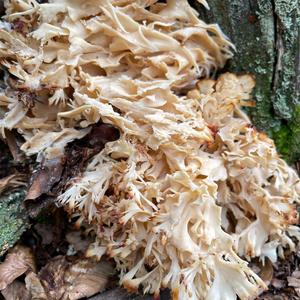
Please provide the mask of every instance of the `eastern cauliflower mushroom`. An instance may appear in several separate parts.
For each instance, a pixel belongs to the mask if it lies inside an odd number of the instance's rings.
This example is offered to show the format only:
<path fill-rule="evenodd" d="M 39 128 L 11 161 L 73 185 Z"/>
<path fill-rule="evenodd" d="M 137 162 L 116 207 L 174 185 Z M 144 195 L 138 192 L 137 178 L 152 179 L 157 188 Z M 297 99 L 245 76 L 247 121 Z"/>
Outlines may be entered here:
<path fill-rule="evenodd" d="M 103 150 L 91 158 L 83 173 L 69 182 L 57 200 L 57 204 L 80 217 L 78 223 L 87 221 L 97 237 L 87 252 L 87 256 L 96 256 L 99 260 L 105 253 L 115 260 L 122 286 L 135 291 L 142 285 L 144 292 L 158 295 L 161 288 L 170 287 L 174 299 L 252 299 L 266 288 L 265 284 L 249 267 L 246 261 L 256 257 L 276 262 L 286 246 L 295 249 L 295 241 L 300 239 L 298 227 L 294 226 L 298 219 L 295 203 L 299 202 L 299 177 L 277 154 L 273 142 L 263 134 L 256 131 L 240 106 L 253 105 L 250 95 L 255 81 L 248 75 L 223 74 L 216 80 L 206 79 L 213 72 L 222 67 L 232 55 L 233 46 L 216 24 L 209 25 L 198 19 L 196 11 L 190 7 L 186 0 L 170 0 L 164 3 L 154 0 L 89 0 L 84 2 L 75 0 L 54 0 L 41 4 L 34 0 L 6 1 L 6 21 L 11 24 L 0 30 L 0 53 L 1 65 L 6 71 L 6 88 L 1 91 L 0 99 L 1 133 L 5 137 L 5 129 L 15 129 L 26 139 L 21 149 L 28 155 L 37 154 L 38 161 L 63 155 L 67 144 L 88 135 L 93 124 L 100 122 L 112 125 L 120 131 L 120 139 L 106 144 Z M 34 100 L 30 105 L 19 95 L 26 95 Z"/>

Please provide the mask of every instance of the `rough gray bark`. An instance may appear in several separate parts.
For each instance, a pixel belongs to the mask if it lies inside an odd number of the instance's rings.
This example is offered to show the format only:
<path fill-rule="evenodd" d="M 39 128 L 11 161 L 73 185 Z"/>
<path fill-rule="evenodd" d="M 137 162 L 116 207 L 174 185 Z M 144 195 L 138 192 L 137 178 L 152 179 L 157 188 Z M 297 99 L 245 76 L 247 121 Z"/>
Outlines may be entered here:
<path fill-rule="evenodd" d="M 27 219 L 25 210 L 23 206 L 23 200 L 25 196 L 25 188 L 19 188 L 6 193 L 0 195 L 0 257 L 18 240 L 23 232 L 27 229 L 29 224 Z M 8 154 L 8 150 L 0 139 L 0 178 L 5 177 L 14 164 L 12 157 Z"/>
<path fill-rule="evenodd" d="M 23 209 L 22 204 L 25 194 L 24 189 L 19 189 L 14 191 L 8 195 L 4 195 L 0 196 L 0 257 L 19 239 L 21 235 L 28 227 L 28 222 Z"/>
<path fill-rule="evenodd" d="M 196 0 L 192 2 L 200 13 L 201 17 L 209 23 L 218 23 L 224 32 L 233 42 L 236 46 L 237 50 L 233 59 L 228 66 L 228 70 L 240 73 L 252 73 L 256 79 L 256 88 L 255 92 L 256 108 L 250 112 L 254 123 L 262 130 L 266 131 L 274 138 L 279 150 L 288 161 L 292 162 L 300 158 L 300 132 L 299 128 L 300 120 L 300 17 L 300 0 L 209 0 L 210 11 L 204 10 Z"/>

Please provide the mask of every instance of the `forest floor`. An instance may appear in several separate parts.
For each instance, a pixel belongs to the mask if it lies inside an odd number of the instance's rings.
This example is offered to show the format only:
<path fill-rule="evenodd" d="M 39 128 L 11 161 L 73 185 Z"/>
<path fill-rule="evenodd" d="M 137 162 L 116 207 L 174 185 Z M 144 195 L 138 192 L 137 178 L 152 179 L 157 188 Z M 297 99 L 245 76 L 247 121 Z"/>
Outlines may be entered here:
<path fill-rule="evenodd" d="M 71 263 L 82 257 L 88 242 L 82 234 L 71 226 L 66 215 L 62 209 L 56 209 L 51 215 L 41 214 L 36 220 L 32 221 L 31 228 L 24 233 L 17 244 L 29 248 L 34 257 L 37 269 L 37 273 L 40 279 L 48 283 L 46 286 L 49 293 L 56 294 L 61 290 L 67 288 L 61 278 L 63 275 L 64 270 L 63 266 L 66 262 Z M 263 300 L 293 300 L 300 299 L 300 273 L 297 268 L 300 261 L 300 253 L 296 253 L 288 256 L 286 259 L 279 262 L 274 266 L 267 264 L 259 272 L 265 282 L 269 284 L 269 290 L 261 295 L 258 299 Z M 128 293 L 124 290 L 118 287 L 117 275 L 112 275 L 108 282 L 100 293 L 87 299 L 96 300 L 126 300 L 133 299 L 137 300 L 148 299 L 153 299 L 149 296 L 140 296 Z M 165 300 L 172 299 L 167 291 L 163 291 L 160 299 Z M 56 264 L 58 257 L 61 260 L 59 268 Z M 25 279 L 22 276 L 16 280 L 21 282 Z M 6 292 L 4 299 L 11 299 Z M 55 271 L 61 267 L 61 273 Z M 104 258 L 110 263 L 113 264 L 108 258 Z M 20 289 L 20 293 L 23 293 L 23 289 Z M 253 268 L 257 270 L 257 265 Z"/>

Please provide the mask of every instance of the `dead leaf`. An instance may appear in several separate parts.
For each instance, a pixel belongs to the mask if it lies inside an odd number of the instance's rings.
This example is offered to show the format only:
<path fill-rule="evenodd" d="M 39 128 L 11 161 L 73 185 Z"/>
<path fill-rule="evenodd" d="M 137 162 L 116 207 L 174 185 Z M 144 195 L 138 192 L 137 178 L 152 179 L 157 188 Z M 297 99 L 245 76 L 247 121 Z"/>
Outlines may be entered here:
<path fill-rule="evenodd" d="M 272 262 L 267 258 L 266 257 L 264 265 L 261 265 L 260 267 L 261 271 L 260 271 L 259 275 L 263 281 L 264 281 L 266 285 L 269 285 L 271 283 L 273 276 L 274 271 L 273 268 Z"/>
<path fill-rule="evenodd" d="M 295 270 L 292 274 L 293 277 L 300 279 L 300 271 L 299 270 Z"/>
<path fill-rule="evenodd" d="M 27 290 L 30 291 L 31 296 L 31 300 L 48 300 L 44 287 L 42 286 L 41 282 L 38 277 L 34 272 L 30 272 L 25 278 L 25 282 Z"/>
<path fill-rule="evenodd" d="M 300 288 L 300 279 L 292 277 L 288 277 L 288 282 L 289 286 L 296 288 Z"/>
<path fill-rule="evenodd" d="M 27 275 L 25 279 L 27 289 L 31 294 L 33 299 L 62 300 L 75 300 L 91 296 L 103 290 L 107 287 L 109 280 L 115 272 L 111 263 L 103 261 L 99 262 L 89 259 L 80 258 L 72 262 L 68 261 L 65 256 L 58 256 L 54 258 L 45 266 L 41 270 L 37 275 L 32 272 Z"/>
<path fill-rule="evenodd" d="M 21 246 L 16 246 L 10 250 L 4 262 L 0 264 L 0 290 L 3 290 L 17 278 L 29 270 L 35 270 L 35 264 L 33 255 L 31 249 L 27 247 Z"/>
<path fill-rule="evenodd" d="M 287 279 L 288 281 L 288 285 L 295 288 L 300 288 L 300 271 L 297 270 L 292 273 L 292 276 L 288 276 Z"/>
<path fill-rule="evenodd" d="M 20 174 L 13 174 L 11 175 L 0 179 L 0 194 L 1 194 L 6 190 L 9 188 L 14 188 L 20 186 L 24 186 L 26 185 L 26 181 L 24 176 Z"/>
<path fill-rule="evenodd" d="M 277 278 L 273 278 L 271 282 L 272 286 L 277 289 L 281 289 L 281 288 L 285 287 L 285 281 L 283 280 L 281 280 Z"/>
<path fill-rule="evenodd" d="M 31 185 L 29 189 L 25 200 L 33 200 L 37 198 L 43 194 L 47 194 L 53 186 L 53 185 L 59 181 L 63 170 L 64 161 L 64 157 L 57 157 L 50 160 L 46 160 L 42 165 L 37 171 L 33 173 L 31 180 Z"/>
<path fill-rule="evenodd" d="M 63 300 L 77 300 L 85 297 L 89 297 L 94 295 L 104 290 L 107 286 L 109 280 L 114 273 L 112 266 L 110 263 L 102 261 L 103 262 L 98 262 L 86 259 L 80 259 L 77 263 L 72 265 L 67 272 L 65 279 L 66 282 L 69 286 L 67 290 L 64 295 Z"/>
<path fill-rule="evenodd" d="M 13 282 L 4 289 L 1 292 L 5 300 L 30 300 L 32 299 L 30 294 L 28 290 L 26 289 L 25 284 L 19 281 L 16 280 Z"/>
<path fill-rule="evenodd" d="M 57 256 L 50 261 L 46 266 L 44 266 L 38 274 L 39 279 L 44 288 L 49 300 L 57 300 L 61 299 L 66 289 L 64 281 L 65 273 L 68 267 L 69 267 L 69 263 L 64 256 Z"/>

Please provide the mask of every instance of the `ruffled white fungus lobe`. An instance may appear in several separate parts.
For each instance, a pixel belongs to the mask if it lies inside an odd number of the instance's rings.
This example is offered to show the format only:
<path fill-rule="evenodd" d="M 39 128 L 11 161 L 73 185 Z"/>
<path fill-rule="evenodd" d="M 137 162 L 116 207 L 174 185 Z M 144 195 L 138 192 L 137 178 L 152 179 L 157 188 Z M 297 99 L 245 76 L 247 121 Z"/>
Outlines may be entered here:
<path fill-rule="evenodd" d="M 2 66 L 7 69 L 7 87 L 0 92 L 0 127 L 3 137 L 6 129 L 16 129 L 26 139 L 21 149 L 28 155 L 38 154 L 38 159 L 45 157 L 49 159 L 63 154 L 67 144 L 88 134 L 92 125 L 100 121 L 114 126 L 120 130 L 120 139 L 106 144 L 104 149 L 90 160 L 83 174 L 72 180 L 57 202 L 89 223 L 97 238 L 87 252 L 87 256 L 100 256 L 107 254 L 115 260 L 122 285 L 135 292 L 141 284 L 145 293 L 159 294 L 161 288 L 170 287 L 174 299 L 202 299 L 213 300 L 252 299 L 266 288 L 265 284 L 249 267 L 246 261 L 256 257 L 276 262 L 285 247 L 295 250 L 295 238 L 300 239 L 295 205 L 299 200 L 299 179 L 295 172 L 277 155 L 273 141 L 253 127 L 240 106 L 252 106 L 251 93 L 255 83 L 250 75 L 223 74 L 217 80 L 205 79 L 214 71 L 222 67 L 231 56 L 233 47 L 217 25 L 209 25 L 198 19 L 196 11 L 184 0 L 168 0 L 165 4 L 155 0 L 55 0 L 40 4 L 34 0 L 6 0 L 6 21 L 12 26 L 0 26 L 0 57 Z M 25 96 L 35 99 L 33 105 Z"/>

